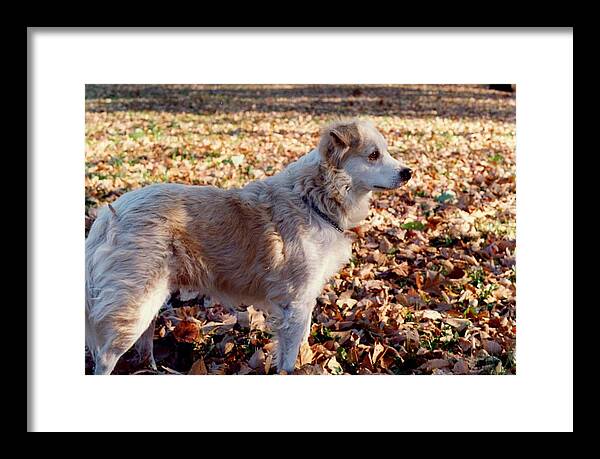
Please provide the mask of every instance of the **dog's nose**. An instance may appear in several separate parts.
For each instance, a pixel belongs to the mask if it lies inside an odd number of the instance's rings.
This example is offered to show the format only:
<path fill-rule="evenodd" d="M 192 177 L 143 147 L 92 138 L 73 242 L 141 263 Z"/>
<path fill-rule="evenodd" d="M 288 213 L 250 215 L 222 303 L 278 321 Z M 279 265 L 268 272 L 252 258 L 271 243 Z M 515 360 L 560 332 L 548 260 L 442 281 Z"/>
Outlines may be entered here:
<path fill-rule="evenodd" d="M 402 181 L 409 181 L 412 175 L 412 170 L 409 168 L 404 168 L 400 170 L 399 174 Z"/>

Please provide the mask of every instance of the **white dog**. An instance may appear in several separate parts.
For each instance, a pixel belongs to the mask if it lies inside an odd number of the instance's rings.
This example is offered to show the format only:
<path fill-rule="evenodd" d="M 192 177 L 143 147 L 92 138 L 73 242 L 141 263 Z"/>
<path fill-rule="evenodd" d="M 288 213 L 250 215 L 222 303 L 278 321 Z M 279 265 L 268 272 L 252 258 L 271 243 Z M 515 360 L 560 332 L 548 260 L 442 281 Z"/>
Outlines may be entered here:
<path fill-rule="evenodd" d="M 358 120 L 335 123 L 323 130 L 319 146 L 274 176 L 249 183 L 245 188 L 224 190 L 209 186 L 191 186 L 175 184 L 153 185 L 127 193 L 99 212 L 86 241 L 86 343 L 95 360 L 95 374 L 110 374 L 120 357 L 135 344 L 142 358 L 154 366 L 152 350 L 155 316 L 172 291 L 182 288 L 203 292 L 226 304 L 251 304 L 267 313 L 275 339 L 274 363 L 278 369 L 293 372 L 301 343 L 308 338 L 313 308 L 326 281 L 347 262 L 351 254 L 351 242 L 344 233 L 367 217 L 371 191 L 394 189 L 411 179 L 411 171 L 388 153 L 385 139 L 370 122 Z"/>

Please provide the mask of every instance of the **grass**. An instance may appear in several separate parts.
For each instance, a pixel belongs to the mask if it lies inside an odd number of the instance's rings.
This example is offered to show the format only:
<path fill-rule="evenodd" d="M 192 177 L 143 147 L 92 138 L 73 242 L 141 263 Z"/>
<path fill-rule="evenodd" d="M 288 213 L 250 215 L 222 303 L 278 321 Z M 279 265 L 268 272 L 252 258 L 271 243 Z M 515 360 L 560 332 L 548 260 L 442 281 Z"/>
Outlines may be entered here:
<path fill-rule="evenodd" d="M 410 221 L 400 225 L 401 228 L 409 230 L 420 231 L 424 230 L 426 226 L 424 223 L 417 221 Z"/>

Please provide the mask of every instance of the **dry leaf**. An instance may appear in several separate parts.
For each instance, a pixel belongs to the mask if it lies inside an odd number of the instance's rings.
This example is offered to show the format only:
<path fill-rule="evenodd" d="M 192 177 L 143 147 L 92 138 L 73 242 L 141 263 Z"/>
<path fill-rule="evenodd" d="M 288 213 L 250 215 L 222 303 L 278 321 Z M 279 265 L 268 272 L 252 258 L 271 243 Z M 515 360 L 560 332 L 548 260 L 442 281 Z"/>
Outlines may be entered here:
<path fill-rule="evenodd" d="M 357 300 L 356 300 L 352 298 L 345 298 L 343 299 L 339 299 L 336 301 L 336 305 L 340 307 L 347 306 L 351 308 L 357 303 Z"/>
<path fill-rule="evenodd" d="M 496 355 L 500 354 L 502 351 L 502 347 L 496 341 L 492 340 L 483 340 L 483 346 L 484 348 L 489 354 Z"/>
<path fill-rule="evenodd" d="M 260 367 L 264 368 L 265 360 L 265 354 L 263 350 L 261 349 L 257 349 L 251 357 L 248 362 L 248 365 L 252 368 L 256 370 Z"/>
<path fill-rule="evenodd" d="M 463 352 L 465 352 L 470 351 L 472 347 L 472 343 L 471 340 L 461 337 L 458 338 L 458 343 Z"/>
<path fill-rule="evenodd" d="M 303 366 L 311 363 L 314 355 L 312 350 L 310 346 L 306 343 L 301 344 L 300 353 L 300 365 Z"/>
<path fill-rule="evenodd" d="M 428 371 L 435 369 L 445 368 L 450 366 L 450 362 L 448 360 L 444 359 L 432 359 L 427 361 L 422 365 L 419 367 Z"/>
<path fill-rule="evenodd" d="M 438 312 L 433 310 L 422 310 L 424 311 L 420 311 L 420 315 L 425 319 L 434 320 L 440 320 L 442 319 L 442 315 Z"/>
<path fill-rule="evenodd" d="M 224 317 L 223 322 L 216 322 L 212 321 L 204 324 L 201 328 L 203 334 L 213 333 L 218 334 L 222 334 L 226 333 L 233 328 L 237 321 L 237 317 L 234 315 L 228 315 Z"/>
<path fill-rule="evenodd" d="M 248 309 L 250 328 L 252 330 L 258 330 L 263 331 L 267 330 L 266 320 L 265 316 L 263 312 L 254 308 L 251 305 Z"/>
<path fill-rule="evenodd" d="M 227 354 L 233 350 L 235 345 L 234 344 L 234 343 L 230 341 L 226 343 L 225 342 L 224 349 L 224 354 Z"/>
<path fill-rule="evenodd" d="M 409 270 L 408 263 L 404 262 L 392 269 L 392 272 L 396 274 L 397 276 L 402 277 L 407 277 L 409 274 Z"/>
<path fill-rule="evenodd" d="M 264 365 L 265 370 L 265 374 L 268 374 L 271 367 L 272 366 L 273 356 L 272 354 L 268 354 L 265 360 L 265 367 Z"/>
<path fill-rule="evenodd" d="M 454 280 L 463 278 L 465 275 L 465 271 L 458 267 L 453 267 L 453 268 L 446 276 L 447 278 L 452 279 Z"/>
<path fill-rule="evenodd" d="M 314 364 L 316 365 L 306 365 L 295 371 L 296 374 L 305 375 L 325 375 L 327 374 L 321 366 Z"/>
<path fill-rule="evenodd" d="M 454 328 L 459 332 L 461 332 L 468 327 L 471 326 L 471 321 L 467 319 L 457 318 L 448 318 L 444 320 L 447 324 Z"/>
<path fill-rule="evenodd" d="M 429 293 L 440 295 L 441 293 L 440 287 L 444 284 L 445 278 L 442 274 L 436 271 L 432 271 L 428 270 L 426 277 L 424 282 L 421 281 L 421 285 L 420 289 Z"/>
<path fill-rule="evenodd" d="M 198 340 L 200 335 L 200 331 L 199 327 L 195 322 L 187 321 L 180 321 L 175 327 L 173 331 L 174 336 L 177 341 L 182 342 L 192 343 Z"/>
<path fill-rule="evenodd" d="M 342 374 L 343 370 L 339 363 L 337 361 L 335 355 L 328 360 L 328 361 L 326 365 L 326 368 L 328 368 L 331 374 Z"/>
<path fill-rule="evenodd" d="M 393 245 L 385 236 L 383 236 L 379 245 L 379 248 L 380 252 L 386 254 L 391 251 L 394 246 Z"/>
<path fill-rule="evenodd" d="M 242 375 L 246 375 L 252 373 L 254 370 L 250 367 L 244 362 L 243 361 L 240 365 L 240 368 L 237 374 Z"/>
<path fill-rule="evenodd" d="M 201 359 L 196 360 L 188 373 L 190 375 L 207 375 L 208 373 L 205 363 L 203 358 L 199 358 Z"/>
<path fill-rule="evenodd" d="M 452 372 L 456 374 L 468 374 L 470 370 L 468 365 L 463 359 L 459 359 L 455 364 L 453 367 Z"/>
<path fill-rule="evenodd" d="M 373 350 L 371 361 L 376 364 L 380 356 L 382 356 L 385 351 L 385 350 L 384 346 L 379 343 L 375 343 Z"/>
<path fill-rule="evenodd" d="M 211 363 L 208 370 L 209 374 L 214 375 L 221 375 L 225 374 L 226 368 L 224 364 L 219 364 L 212 362 L 214 363 Z"/>

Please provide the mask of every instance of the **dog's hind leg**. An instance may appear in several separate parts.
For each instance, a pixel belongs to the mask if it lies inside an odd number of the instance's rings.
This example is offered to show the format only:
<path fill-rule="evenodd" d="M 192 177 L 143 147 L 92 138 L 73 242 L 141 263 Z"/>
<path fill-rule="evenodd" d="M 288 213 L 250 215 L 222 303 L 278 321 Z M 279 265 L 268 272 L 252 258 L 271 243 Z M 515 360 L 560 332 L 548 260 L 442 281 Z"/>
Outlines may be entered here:
<path fill-rule="evenodd" d="M 139 363 L 142 365 L 146 365 L 150 366 L 154 370 L 158 369 L 157 368 L 153 353 L 153 345 L 155 325 L 156 318 L 154 318 L 146 330 L 137 341 L 135 345 L 136 350 L 139 357 Z"/>
<path fill-rule="evenodd" d="M 278 369 L 289 373 L 293 372 L 302 342 L 306 340 L 309 334 L 313 308 L 306 303 L 301 305 L 290 305 L 282 309 L 281 314 L 277 314 L 274 320 L 276 337 L 276 343 L 275 364 Z"/>
<path fill-rule="evenodd" d="M 142 338 L 141 347 L 147 357 L 153 360 L 152 349 L 152 341 L 154 318 L 169 295 L 168 278 L 166 275 L 154 282 L 150 288 L 146 288 L 144 293 L 138 300 L 132 299 L 128 304 L 124 304 L 117 308 L 111 308 L 111 312 L 102 317 L 95 325 L 95 333 L 98 343 L 95 355 L 95 374 L 110 374 L 121 356 Z"/>

